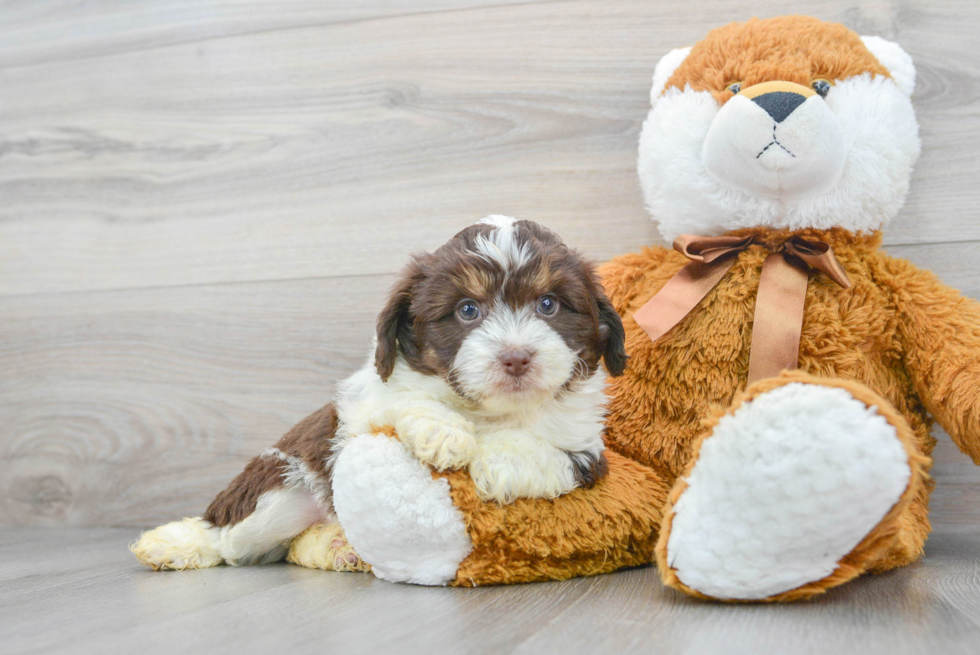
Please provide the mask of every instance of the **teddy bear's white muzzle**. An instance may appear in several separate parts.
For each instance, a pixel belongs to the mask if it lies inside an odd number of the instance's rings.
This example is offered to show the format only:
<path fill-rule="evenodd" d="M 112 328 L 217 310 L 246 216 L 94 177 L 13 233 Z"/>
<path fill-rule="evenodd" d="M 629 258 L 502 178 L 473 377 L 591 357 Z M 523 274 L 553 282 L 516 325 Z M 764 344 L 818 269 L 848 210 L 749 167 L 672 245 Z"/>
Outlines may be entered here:
<path fill-rule="evenodd" d="M 789 198 L 825 192 L 836 184 L 842 174 L 846 157 L 844 134 L 838 120 L 822 97 L 810 93 L 809 97 L 785 91 L 765 93 L 751 98 L 751 87 L 729 100 L 721 109 L 713 121 L 704 141 L 703 156 L 707 171 L 722 184 L 750 194 L 774 198 Z"/>

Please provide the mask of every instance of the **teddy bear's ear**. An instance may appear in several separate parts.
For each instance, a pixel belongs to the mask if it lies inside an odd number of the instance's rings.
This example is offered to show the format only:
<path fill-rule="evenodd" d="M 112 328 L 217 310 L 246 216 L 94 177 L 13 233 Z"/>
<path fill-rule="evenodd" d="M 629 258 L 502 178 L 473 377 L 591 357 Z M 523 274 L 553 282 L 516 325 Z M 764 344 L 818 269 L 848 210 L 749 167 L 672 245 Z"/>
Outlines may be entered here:
<path fill-rule="evenodd" d="M 910 96 L 914 90 L 916 74 L 912 58 L 907 52 L 896 43 L 876 36 L 861 36 L 862 41 L 868 49 L 890 73 L 899 89 Z"/>
<path fill-rule="evenodd" d="M 654 105 L 663 91 L 668 80 L 674 72 L 686 58 L 691 51 L 691 47 L 686 47 L 672 50 L 662 57 L 656 67 L 653 75 L 651 93 L 651 105 Z"/>

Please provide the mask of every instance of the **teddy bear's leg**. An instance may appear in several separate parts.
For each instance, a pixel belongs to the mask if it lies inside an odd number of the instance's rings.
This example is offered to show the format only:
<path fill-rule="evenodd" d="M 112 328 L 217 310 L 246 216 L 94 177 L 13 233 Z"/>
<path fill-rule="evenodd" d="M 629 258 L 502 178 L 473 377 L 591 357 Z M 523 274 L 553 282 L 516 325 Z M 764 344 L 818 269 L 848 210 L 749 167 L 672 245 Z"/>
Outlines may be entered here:
<path fill-rule="evenodd" d="M 463 470 L 436 473 L 421 463 L 398 440 L 381 435 L 360 435 L 351 440 L 339 454 L 333 472 L 334 507 L 352 546 L 379 578 L 421 584 L 471 586 L 559 579 L 603 573 L 625 567 L 651 564 L 658 528 L 670 486 L 665 475 L 607 450 L 608 474 L 590 489 L 577 489 L 556 499 L 521 499 L 506 505 L 482 501 L 470 476 Z"/>
<path fill-rule="evenodd" d="M 364 562 L 349 543 L 341 525 L 335 521 L 314 524 L 290 543 L 287 560 L 291 563 L 310 568 L 326 570 L 351 572 L 372 570 L 370 566 Z"/>
<path fill-rule="evenodd" d="M 333 469 L 333 500 L 336 513 L 352 546 L 380 579 L 428 585 L 445 585 L 455 578 L 459 565 L 472 549 L 462 513 L 454 506 L 447 480 L 433 477 L 432 469 L 419 461 L 399 440 L 382 434 L 362 434 L 351 439 L 339 454 Z"/>
<path fill-rule="evenodd" d="M 910 522 L 911 503 L 923 489 L 928 460 L 915 449 L 913 434 L 903 417 L 885 400 L 859 383 L 817 378 L 802 372 L 792 372 L 753 384 L 728 411 L 711 422 L 688 467 L 671 492 L 657 547 L 657 559 L 665 584 L 702 596 L 733 600 L 791 600 L 819 593 L 893 560 L 900 564 L 922 548 L 915 535 L 902 532 Z"/>
<path fill-rule="evenodd" d="M 890 546 L 868 564 L 867 571 L 871 573 L 880 573 L 909 564 L 917 560 L 923 553 L 925 543 L 931 529 L 928 514 L 928 500 L 933 484 L 932 480 L 928 478 L 920 485 L 918 493 L 908 506 L 898 517 L 896 535 Z"/>

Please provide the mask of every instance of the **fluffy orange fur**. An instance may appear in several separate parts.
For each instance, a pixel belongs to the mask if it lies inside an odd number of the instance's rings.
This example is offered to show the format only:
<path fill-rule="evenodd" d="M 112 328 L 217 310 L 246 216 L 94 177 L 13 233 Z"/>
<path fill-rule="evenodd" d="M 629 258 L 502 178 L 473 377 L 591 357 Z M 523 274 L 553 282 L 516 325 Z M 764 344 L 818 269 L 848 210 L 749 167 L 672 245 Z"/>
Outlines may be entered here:
<path fill-rule="evenodd" d="M 559 579 L 610 572 L 621 568 L 649 564 L 652 560 L 664 501 L 670 488 L 663 478 L 640 464 L 615 453 L 608 453 L 609 475 L 591 489 L 580 489 L 555 501 L 520 499 L 506 506 L 480 501 L 468 473 L 460 471 L 443 474 L 450 483 L 454 504 L 464 513 L 473 550 L 460 566 L 454 585 L 471 586 Z"/>
<path fill-rule="evenodd" d="M 688 261 L 677 252 L 654 247 L 615 259 L 601 269 L 607 292 L 624 319 L 631 368 L 612 384 L 607 443 L 610 450 L 610 476 L 592 490 L 578 490 L 555 500 L 523 500 L 505 507 L 480 503 L 465 472 L 447 473 L 455 502 L 464 514 L 475 548 L 461 566 L 455 585 L 476 585 L 565 578 L 650 562 L 662 512 L 669 512 L 668 496 L 677 497 L 684 482 L 669 490 L 696 459 L 698 446 L 719 416 L 785 378 L 760 381 L 745 395 L 754 300 L 766 247 L 751 246 L 698 308 L 655 344 L 630 317 Z M 927 503 L 932 484 L 927 474 L 935 441 L 929 433 L 931 411 L 967 455 L 980 460 L 980 431 L 975 390 L 980 382 L 980 306 L 941 284 L 934 276 L 879 250 L 880 234 L 859 235 L 836 229 L 827 231 L 804 230 L 795 234 L 830 242 L 854 285 L 848 291 L 815 273 L 808 286 L 798 372 L 786 375 L 846 388 L 857 398 L 875 406 L 897 428 L 916 473 L 902 500 L 830 577 L 774 598 L 784 600 L 808 597 L 869 571 L 879 572 L 910 563 L 919 557 L 929 530 Z M 759 231 L 774 244 L 788 238 L 789 232 Z M 683 588 L 666 566 L 661 568 L 666 584 Z"/>
<path fill-rule="evenodd" d="M 809 87 L 815 79 L 841 80 L 865 73 L 890 77 L 889 73 L 867 49 L 857 34 L 842 25 L 827 23 L 808 16 L 788 16 L 762 21 L 754 19 L 744 23 L 732 23 L 711 31 L 706 38 L 693 46 L 689 55 L 668 80 L 664 89 L 689 86 L 694 90 L 711 92 L 720 104 L 734 96 L 726 87 L 735 82 L 740 82 L 743 88 L 765 81 L 778 80 L 793 82 Z"/>

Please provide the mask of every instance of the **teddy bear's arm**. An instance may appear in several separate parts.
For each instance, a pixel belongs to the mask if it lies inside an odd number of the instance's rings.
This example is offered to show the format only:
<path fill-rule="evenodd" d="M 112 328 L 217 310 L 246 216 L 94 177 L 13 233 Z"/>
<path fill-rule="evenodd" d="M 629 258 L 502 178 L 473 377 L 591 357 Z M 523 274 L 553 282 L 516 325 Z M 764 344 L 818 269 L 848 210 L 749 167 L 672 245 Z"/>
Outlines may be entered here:
<path fill-rule="evenodd" d="M 976 464 L 980 464 L 980 304 L 942 283 L 930 272 L 922 270 L 903 260 L 891 260 L 888 264 L 890 279 L 898 312 L 898 331 L 906 353 L 906 368 L 923 403 L 962 451 L 970 456 Z"/>

